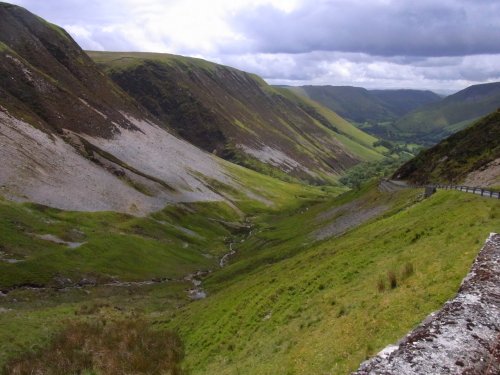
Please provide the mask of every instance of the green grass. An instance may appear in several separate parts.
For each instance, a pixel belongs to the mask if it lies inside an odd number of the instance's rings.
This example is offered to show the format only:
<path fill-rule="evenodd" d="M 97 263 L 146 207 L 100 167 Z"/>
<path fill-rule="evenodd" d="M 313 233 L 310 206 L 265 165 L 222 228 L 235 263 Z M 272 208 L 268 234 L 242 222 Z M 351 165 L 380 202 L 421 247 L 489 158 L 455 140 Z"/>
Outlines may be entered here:
<path fill-rule="evenodd" d="M 162 53 L 138 52 L 127 53 L 125 52 L 113 52 L 91 51 L 85 51 L 97 64 L 112 64 L 114 69 L 123 69 L 141 65 L 146 60 L 152 60 L 161 62 L 169 65 L 178 66 L 179 64 L 183 65 L 187 68 L 202 68 L 209 71 L 213 71 L 218 65 L 202 59 L 177 55 Z"/>
<path fill-rule="evenodd" d="M 420 191 L 410 189 L 393 193 L 379 193 L 374 182 L 336 197 L 340 190 L 336 188 L 316 188 L 282 182 L 236 166 L 232 171 L 248 189 L 266 198 L 272 205 L 251 199 L 241 192 L 235 208 L 222 203 L 201 203 L 168 207 L 150 217 L 138 218 L 120 214 L 64 212 L 30 204 L 21 204 L 0 200 L 0 242 L 6 255 L 26 258 L 25 262 L 12 265 L 0 263 L 3 288 L 21 280 L 49 282 L 55 274 L 76 277 L 87 274 L 105 276 L 111 273 L 129 281 L 153 277 L 180 277 L 194 270 L 211 268 L 216 270 L 203 281 L 209 298 L 189 303 L 185 290 L 190 285 L 182 281 L 118 288 L 103 285 L 91 288 L 66 290 L 15 290 L 2 298 L 0 307 L 10 309 L 0 314 L 0 365 L 23 352 L 47 347 L 55 334 L 76 321 L 144 319 L 157 329 L 178 332 L 186 347 L 184 366 L 193 374 L 302 374 L 321 373 L 344 374 L 356 368 L 362 360 L 397 340 L 453 295 L 489 232 L 497 231 L 500 224 L 500 202 L 454 191 L 442 191 L 423 201 L 418 198 Z M 364 208 L 385 204 L 387 211 L 338 237 L 317 241 L 314 232 L 339 215 L 321 219 L 322 214 L 354 201 Z M 201 254 L 218 256 L 227 250 L 227 242 L 245 239 L 245 234 L 238 229 L 244 217 L 252 221 L 252 236 L 233 246 L 238 251 L 224 270 L 216 267 L 217 257 L 207 258 Z M 74 228 L 84 233 L 87 244 L 78 249 L 69 250 L 63 246 L 36 240 L 31 234 L 51 233 L 69 241 L 75 239 Z"/>
<path fill-rule="evenodd" d="M 303 213 L 270 218 L 251 240 L 256 247 L 244 244 L 240 250 L 244 253 L 231 266 L 208 279 L 206 285 L 214 294 L 207 299 L 185 307 L 167 326 L 178 329 L 186 344 L 186 364 L 193 374 L 300 374 L 323 373 L 343 374 L 355 369 L 363 359 L 399 339 L 431 312 L 437 309 L 454 294 L 489 232 L 497 230 L 500 224 L 500 202 L 455 192 L 441 192 L 422 202 L 415 201 L 417 192 L 410 190 L 395 194 L 390 199 L 392 206 L 382 219 L 374 220 L 337 238 L 316 243 L 307 236 L 314 227 L 314 216 L 333 205 L 356 198 L 385 199 L 383 194 L 370 190 L 341 197 L 340 202 L 327 204 L 323 203 Z M 376 286 L 380 278 L 387 278 L 388 273 L 393 273 L 397 279 L 397 287 L 380 292 Z M 409 263 L 414 273 L 408 272 Z"/>
<path fill-rule="evenodd" d="M 44 24 L 54 31 L 61 37 L 67 41 L 70 41 L 70 39 L 68 36 L 68 35 L 65 30 L 57 25 L 54 24 L 47 21 L 42 18 L 37 16 L 37 19 Z"/>
<path fill-rule="evenodd" d="M 476 120 L 497 109 L 500 96 L 500 85 L 497 83 L 485 83 L 471 86 L 454 94 L 447 97 L 441 101 L 430 105 L 424 106 L 411 112 L 399 119 L 394 125 L 403 131 L 413 133 L 417 136 L 425 137 L 425 133 L 435 133 L 437 140 L 441 139 L 452 132 L 455 132 L 465 128 Z M 437 137 L 441 134 L 441 138 Z"/>
<path fill-rule="evenodd" d="M 189 302 L 186 291 L 192 284 L 182 280 L 144 286 L 115 287 L 103 285 L 113 277 L 123 281 L 139 281 L 157 278 L 181 279 L 186 275 L 197 270 L 217 269 L 220 256 L 228 251 L 228 240 L 241 234 L 245 217 L 265 212 L 293 209 L 312 200 L 321 199 L 342 189 L 308 187 L 303 185 L 285 183 L 239 167 L 233 167 L 232 172 L 249 191 L 259 195 L 264 201 L 255 200 L 242 191 L 231 188 L 230 194 L 236 194 L 234 203 L 212 202 L 171 205 L 147 217 L 140 218 L 112 212 L 68 212 L 33 204 L 11 202 L 0 197 L 0 258 L 24 260 L 15 264 L 0 262 L 0 291 L 23 285 L 58 286 L 57 279 L 70 278 L 73 285 L 83 278 L 96 281 L 99 285 L 82 289 L 15 289 L 0 299 L 0 367 L 10 358 L 24 352 L 46 346 L 56 332 L 75 320 L 131 316 L 144 316 L 153 321 L 155 316 L 172 312 Z M 43 240 L 37 236 L 51 234 L 65 241 L 84 242 L 80 248 L 71 249 L 66 246 Z"/>
<path fill-rule="evenodd" d="M 2 42 L 0 42 L 0 52 L 9 51 L 10 49 L 7 45 Z"/>
<path fill-rule="evenodd" d="M 340 185 L 336 186 L 310 186 L 298 183 L 288 182 L 273 178 L 228 162 L 222 161 L 226 170 L 240 183 L 241 187 L 237 189 L 232 189 L 227 192 L 231 194 L 236 205 L 249 216 L 253 216 L 271 212 L 272 213 L 294 210 L 311 202 L 328 199 L 328 197 L 335 196 L 347 190 L 345 187 Z"/>
<path fill-rule="evenodd" d="M 216 220 L 239 222 L 240 218 L 235 211 L 223 203 L 203 203 L 169 206 L 147 218 L 138 218 L 122 214 L 108 212 L 96 213 L 68 212 L 30 204 L 17 204 L 0 200 L 0 245 L 5 258 L 18 259 L 23 261 L 13 264 L 0 262 L 0 286 L 5 287 L 26 284 L 52 284 L 55 277 L 68 277 L 76 282 L 82 278 L 90 276 L 100 279 L 109 279 L 113 277 L 124 280 L 141 280 L 161 277 L 178 278 L 199 267 L 209 268 L 216 263 L 215 258 L 227 250 L 223 239 L 231 234 L 231 230 Z M 41 239 L 45 234 L 51 234 L 67 241 L 84 243 L 80 247 L 73 249 L 65 245 Z"/>
<path fill-rule="evenodd" d="M 433 147 L 422 152 L 416 157 L 406 163 L 395 173 L 402 179 L 407 179 L 417 183 L 452 183 L 457 184 L 465 180 L 472 171 L 481 171 L 485 165 L 500 157 L 500 112 L 497 111 L 483 118 L 468 128 L 456 133 Z"/>

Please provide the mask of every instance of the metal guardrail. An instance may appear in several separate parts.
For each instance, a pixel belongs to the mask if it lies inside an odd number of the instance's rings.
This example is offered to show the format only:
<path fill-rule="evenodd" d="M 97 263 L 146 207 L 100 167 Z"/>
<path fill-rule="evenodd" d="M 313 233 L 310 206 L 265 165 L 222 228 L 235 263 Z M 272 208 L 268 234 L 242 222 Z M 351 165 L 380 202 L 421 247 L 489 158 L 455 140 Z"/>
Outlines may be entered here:
<path fill-rule="evenodd" d="M 433 184 L 423 185 L 407 184 L 402 181 L 392 180 L 383 180 L 386 182 L 394 185 L 399 188 L 424 188 L 426 191 L 426 196 L 429 192 L 429 196 L 438 189 L 445 190 L 453 190 L 479 195 L 484 197 L 496 199 L 500 199 L 500 191 L 494 191 L 479 187 L 473 187 L 461 185 L 453 185 Z"/>
<path fill-rule="evenodd" d="M 486 197 L 500 199 L 500 192 L 496 191 L 489 190 L 482 188 L 457 185 L 432 185 L 437 188 L 435 189 L 450 190 L 455 190 L 478 195 Z"/>

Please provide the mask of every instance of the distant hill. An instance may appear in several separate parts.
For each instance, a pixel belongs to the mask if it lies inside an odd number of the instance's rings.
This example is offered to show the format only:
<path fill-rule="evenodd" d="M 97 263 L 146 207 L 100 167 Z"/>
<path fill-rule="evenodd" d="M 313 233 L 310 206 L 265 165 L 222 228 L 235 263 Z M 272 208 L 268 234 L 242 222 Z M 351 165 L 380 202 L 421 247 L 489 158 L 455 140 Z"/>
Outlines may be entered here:
<path fill-rule="evenodd" d="M 167 54 L 88 52 L 89 56 L 102 67 L 111 79 L 146 108 L 168 128 L 195 145 L 222 158 L 265 173 L 274 174 L 276 169 L 281 173 L 312 181 L 330 180 L 358 162 L 377 160 L 384 156 L 372 145 L 377 139 L 362 132 L 346 121 L 330 111 L 289 92 L 283 92 L 266 84 L 260 77 L 229 67 L 198 59 Z"/>
<path fill-rule="evenodd" d="M 471 126 L 453 135 L 431 148 L 422 152 L 416 157 L 405 164 L 396 171 L 393 177 L 398 179 L 407 180 L 417 184 L 438 183 L 451 183 L 456 184 L 463 183 L 473 186 L 495 186 L 500 187 L 500 111 L 497 111 L 481 119 Z"/>
<path fill-rule="evenodd" d="M 429 90 L 413 90 L 409 89 L 391 90 L 370 90 L 369 92 L 380 100 L 384 105 L 388 109 L 397 116 L 399 117 L 404 115 L 415 109 L 431 103 L 436 103 L 442 100 L 441 96 Z"/>
<path fill-rule="evenodd" d="M 493 83 L 474 85 L 449 96 L 438 102 L 430 104 L 415 110 L 399 119 L 393 126 L 401 132 L 411 136 L 426 140 L 438 140 L 466 127 L 475 120 L 497 109 L 500 105 L 500 82 Z"/>
<path fill-rule="evenodd" d="M 421 106 L 441 100 L 440 96 L 430 91 L 414 90 L 369 90 L 360 87 L 344 86 L 302 86 L 300 87 L 287 87 L 291 90 L 318 102 L 337 113 L 341 116 L 351 121 L 358 123 L 370 122 L 375 123 L 394 120 Z"/>

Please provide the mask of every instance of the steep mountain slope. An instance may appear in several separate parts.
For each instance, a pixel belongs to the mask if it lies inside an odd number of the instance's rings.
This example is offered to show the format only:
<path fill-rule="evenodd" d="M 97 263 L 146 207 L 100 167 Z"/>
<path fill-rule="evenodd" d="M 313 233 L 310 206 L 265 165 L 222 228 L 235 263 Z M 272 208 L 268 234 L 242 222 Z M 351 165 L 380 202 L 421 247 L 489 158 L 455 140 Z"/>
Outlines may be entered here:
<path fill-rule="evenodd" d="M 90 56 L 102 67 L 117 84 L 145 107 L 167 127 L 172 129 L 183 138 L 203 149 L 226 159 L 271 174 L 273 167 L 293 176 L 313 181 L 333 180 L 338 174 L 361 161 L 377 160 L 383 157 L 372 145 L 377 139 L 349 130 L 353 126 L 338 118 L 327 118 L 310 105 L 299 98 L 291 99 L 269 86 L 259 77 L 228 67 L 197 59 L 165 54 L 89 52 Z M 337 121 L 343 122 L 339 127 Z"/>
<path fill-rule="evenodd" d="M 244 191 L 226 169 L 223 161 L 170 134 L 157 124 L 151 115 L 107 78 L 66 32 L 19 7 L 0 2 L 0 155 L 2 162 L 0 170 L 0 193 L 7 197 L 19 200 L 28 200 L 65 209 L 82 210 L 112 210 L 140 214 L 160 209 L 168 202 L 207 200 L 224 200 L 222 189 L 212 187 L 232 186 Z"/>
<path fill-rule="evenodd" d="M 419 184 L 434 183 L 449 183 L 458 184 L 463 182 L 475 186 L 500 186 L 500 111 L 496 111 L 478 121 L 473 125 L 453 135 L 431 148 L 422 152 L 416 157 L 405 164 L 395 172 L 394 178 L 406 180 Z"/>
<path fill-rule="evenodd" d="M 394 126 L 401 131 L 418 137 L 439 140 L 459 130 L 464 128 L 480 117 L 484 116 L 500 107 L 500 84 L 499 82 L 471 86 L 445 98 L 439 102 L 427 105 L 408 114 L 397 121 Z"/>
<path fill-rule="evenodd" d="M 368 90 L 360 87 L 344 86 L 302 86 L 300 87 L 287 87 L 287 88 L 300 94 L 304 95 L 317 102 L 334 111 L 343 117 L 357 123 L 363 123 L 367 122 L 374 123 L 394 120 L 416 108 L 423 105 L 439 101 L 441 98 L 436 94 L 430 91 L 414 90 Z"/>

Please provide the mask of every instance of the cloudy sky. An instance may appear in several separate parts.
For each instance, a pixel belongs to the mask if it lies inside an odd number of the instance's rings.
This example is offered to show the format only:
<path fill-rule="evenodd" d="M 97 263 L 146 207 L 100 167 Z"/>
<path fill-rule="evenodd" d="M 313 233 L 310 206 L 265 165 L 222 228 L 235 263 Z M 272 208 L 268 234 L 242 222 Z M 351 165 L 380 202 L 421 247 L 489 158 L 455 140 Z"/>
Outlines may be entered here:
<path fill-rule="evenodd" d="M 84 49 L 96 50 L 165 52 L 200 57 L 259 74 L 272 84 L 354 85 L 369 88 L 421 88 L 444 92 L 452 92 L 474 84 L 500 80 L 500 0 L 63 0 L 12 0 L 17 4 L 65 28 Z"/>

